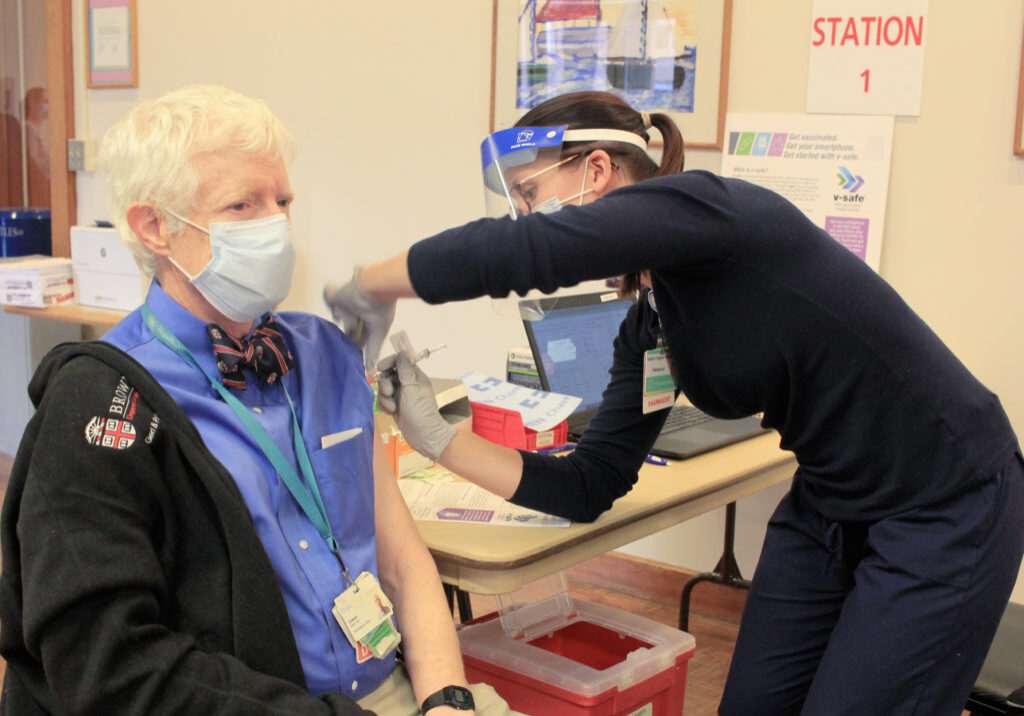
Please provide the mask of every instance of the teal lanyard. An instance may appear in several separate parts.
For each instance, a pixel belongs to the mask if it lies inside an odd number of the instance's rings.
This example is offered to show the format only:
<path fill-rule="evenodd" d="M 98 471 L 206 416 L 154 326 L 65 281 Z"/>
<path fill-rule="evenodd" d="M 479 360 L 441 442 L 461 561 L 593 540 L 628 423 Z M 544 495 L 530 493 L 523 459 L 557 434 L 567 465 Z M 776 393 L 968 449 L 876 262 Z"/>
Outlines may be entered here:
<path fill-rule="evenodd" d="M 223 385 L 222 381 L 211 376 L 172 332 L 152 313 L 147 304 L 142 304 L 141 313 L 146 325 L 160 341 L 179 356 L 199 369 L 234 412 L 260 447 L 295 500 L 338 559 L 346 579 L 352 581 L 340 555 L 337 542 L 331 530 L 326 512 L 301 433 L 293 402 L 283 381 L 281 382 L 292 416 L 294 446 L 305 485 L 291 465 L 260 423 L 252 416 L 247 408 Z"/>

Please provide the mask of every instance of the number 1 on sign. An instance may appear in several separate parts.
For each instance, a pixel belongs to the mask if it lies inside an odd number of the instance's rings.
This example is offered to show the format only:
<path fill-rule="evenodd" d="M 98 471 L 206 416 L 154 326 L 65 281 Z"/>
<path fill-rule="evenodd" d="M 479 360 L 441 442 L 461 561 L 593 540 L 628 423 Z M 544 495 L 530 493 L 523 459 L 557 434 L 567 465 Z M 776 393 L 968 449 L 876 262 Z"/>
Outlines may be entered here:
<path fill-rule="evenodd" d="M 864 93 L 868 93 L 869 91 L 870 70 L 865 70 L 858 76 L 864 78 Z"/>

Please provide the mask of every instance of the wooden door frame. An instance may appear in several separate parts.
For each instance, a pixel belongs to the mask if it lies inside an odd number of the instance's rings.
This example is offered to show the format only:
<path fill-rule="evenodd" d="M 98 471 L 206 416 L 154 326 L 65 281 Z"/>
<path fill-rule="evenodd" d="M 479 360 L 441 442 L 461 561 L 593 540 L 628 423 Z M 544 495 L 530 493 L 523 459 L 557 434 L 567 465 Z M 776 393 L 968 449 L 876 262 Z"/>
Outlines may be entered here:
<path fill-rule="evenodd" d="M 46 36 L 46 77 L 49 108 L 49 153 L 52 256 L 70 257 L 70 228 L 77 220 L 77 198 L 75 174 L 67 170 L 68 165 L 67 156 L 68 140 L 75 135 L 73 58 L 71 0 L 45 0 Z"/>

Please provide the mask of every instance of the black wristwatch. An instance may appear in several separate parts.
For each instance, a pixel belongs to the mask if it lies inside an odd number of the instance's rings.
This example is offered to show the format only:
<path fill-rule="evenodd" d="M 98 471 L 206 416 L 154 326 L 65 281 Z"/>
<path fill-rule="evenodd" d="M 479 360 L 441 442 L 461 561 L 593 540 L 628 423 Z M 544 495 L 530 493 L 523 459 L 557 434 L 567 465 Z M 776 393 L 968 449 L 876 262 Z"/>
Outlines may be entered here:
<path fill-rule="evenodd" d="M 443 705 L 450 706 L 457 710 L 475 710 L 475 705 L 471 691 L 463 686 L 448 685 L 426 698 L 420 708 L 420 713 L 425 714 L 432 709 Z"/>

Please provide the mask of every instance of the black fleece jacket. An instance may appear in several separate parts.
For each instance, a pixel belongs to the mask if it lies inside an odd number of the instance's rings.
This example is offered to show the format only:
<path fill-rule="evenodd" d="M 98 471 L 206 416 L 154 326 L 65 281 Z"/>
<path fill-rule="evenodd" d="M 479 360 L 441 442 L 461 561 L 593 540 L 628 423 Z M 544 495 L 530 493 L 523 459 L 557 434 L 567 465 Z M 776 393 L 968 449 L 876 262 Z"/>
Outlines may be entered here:
<path fill-rule="evenodd" d="M 8 664 L 0 710 L 1 714 L 367 714 L 346 696 L 333 694 L 316 697 L 309 695 L 279 585 L 252 524 L 251 516 L 231 476 L 206 448 L 190 420 L 141 365 L 109 344 L 96 342 L 58 345 L 42 362 L 29 387 L 36 410 L 16 456 L 0 524 L 3 564 L 0 586 L 0 652 Z"/>

